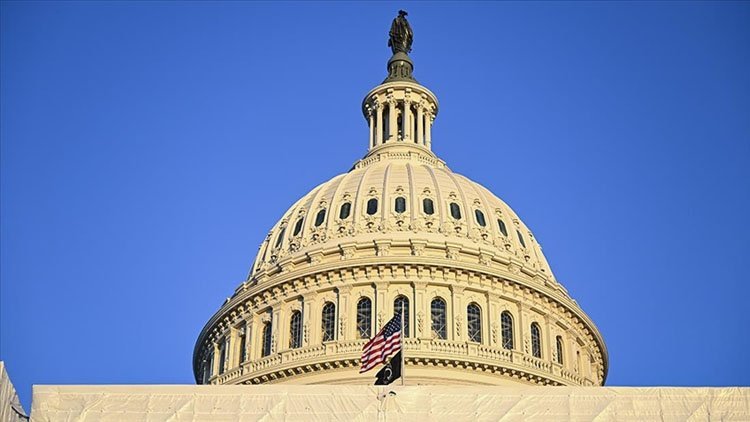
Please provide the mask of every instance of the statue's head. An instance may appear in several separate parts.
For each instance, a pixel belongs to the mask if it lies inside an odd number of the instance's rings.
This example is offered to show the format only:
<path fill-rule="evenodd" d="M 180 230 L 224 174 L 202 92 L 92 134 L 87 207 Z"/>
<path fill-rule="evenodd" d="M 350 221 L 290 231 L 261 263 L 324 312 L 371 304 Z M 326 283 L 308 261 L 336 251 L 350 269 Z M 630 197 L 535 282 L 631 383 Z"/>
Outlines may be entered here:
<path fill-rule="evenodd" d="M 408 13 L 407 12 L 403 10 L 399 10 L 398 15 L 399 13 L 399 17 L 404 17 L 408 15 Z"/>

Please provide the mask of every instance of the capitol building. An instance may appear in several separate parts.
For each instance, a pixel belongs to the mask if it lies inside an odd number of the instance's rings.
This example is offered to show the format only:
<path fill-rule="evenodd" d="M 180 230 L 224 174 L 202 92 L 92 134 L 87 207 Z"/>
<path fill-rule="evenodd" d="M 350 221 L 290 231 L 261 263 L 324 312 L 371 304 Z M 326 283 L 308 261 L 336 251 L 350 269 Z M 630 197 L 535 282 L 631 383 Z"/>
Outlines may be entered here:
<path fill-rule="evenodd" d="M 409 45 L 397 45 L 391 30 L 393 55 L 387 63 L 387 78 L 364 95 L 361 112 L 369 128 L 368 153 L 354 163 L 349 171 L 324 182 L 303 196 L 282 215 L 261 244 L 247 278 L 209 321 L 196 342 L 193 365 L 196 381 L 201 384 L 252 384 L 275 383 L 314 384 L 372 384 L 372 373 L 359 374 L 362 345 L 396 313 L 404 312 L 406 384 L 544 385 L 599 386 L 606 381 L 608 361 L 605 343 L 597 328 L 554 275 L 533 232 L 508 205 L 482 185 L 452 171 L 445 162 L 431 151 L 433 142 L 450 142 L 431 130 L 439 111 L 438 97 L 414 78 Z"/>
<path fill-rule="evenodd" d="M 386 78 L 364 95 L 361 105 L 363 120 L 361 141 L 369 150 L 346 171 L 316 186 L 288 208 L 263 238 L 248 274 L 202 328 L 193 349 L 192 370 L 197 385 L 34 385 L 30 420 L 134 421 L 209 420 L 428 420 L 613 421 L 750 420 L 750 388 L 605 387 L 609 365 L 607 349 L 601 333 L 550 268 L 538 238 L 509 205 L 480 184 L 452 171 L 432 150 L 433 143 L 456 142 L 432 130 L 440 109 L 437 95 L 418 82 L 410 56 L 414 35 L 403 11 L 391 25 Z M 395 315 L 403 316 L 402 383 L 374 385 L 376 370 L 360 373 L 363 348 Z M 27 420 L 0 361 L 0 420 Z"/>

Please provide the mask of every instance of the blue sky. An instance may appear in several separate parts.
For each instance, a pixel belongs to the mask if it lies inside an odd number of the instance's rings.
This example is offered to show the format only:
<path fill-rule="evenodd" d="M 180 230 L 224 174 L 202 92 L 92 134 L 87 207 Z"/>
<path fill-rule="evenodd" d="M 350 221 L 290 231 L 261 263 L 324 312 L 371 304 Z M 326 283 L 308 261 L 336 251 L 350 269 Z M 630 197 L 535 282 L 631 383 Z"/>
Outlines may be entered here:
<path fill-rule="evenodd" d="M 286 208 L 317 184 L 345 171 L 366 152 L 368 131 L 360 110 L 362 96 L 385 77 L 387 30 L 399 7 L 406 9 L 415 32 L 413 57 L 417 79 L 438 95 L 442 106 L 433 131 L 433 149 L 454 170 L 486 186 L 513 207 L 537 235 L 557 277 L 602 330 L 610 355 L 609 385 L 750 385 L 748 318 L 750 224 L 750 2 L 467 3 L 5 2 L 0 4 L 0 353 L 28 411 L 32 384 L 192 383 L 191 352 L 200 328 L 245 277 L 260 241 Z"/>

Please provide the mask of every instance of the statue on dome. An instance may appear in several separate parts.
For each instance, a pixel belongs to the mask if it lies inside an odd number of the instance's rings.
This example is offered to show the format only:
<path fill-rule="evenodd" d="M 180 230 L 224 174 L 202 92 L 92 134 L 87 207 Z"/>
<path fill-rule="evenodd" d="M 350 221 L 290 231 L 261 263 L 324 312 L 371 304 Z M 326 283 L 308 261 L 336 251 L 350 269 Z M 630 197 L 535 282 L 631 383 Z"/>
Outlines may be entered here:
<path fill-rule="evenodd" d="M 406 18 L 408 14 L 405 10 L 399 10 L 398 16 L 394 19 L 389 33 L 390 37 L 387 45 L 392 48 L 393 55 L 400 51 L 406 54 L 410 53 L 413 40 L 413 32 Z"/>

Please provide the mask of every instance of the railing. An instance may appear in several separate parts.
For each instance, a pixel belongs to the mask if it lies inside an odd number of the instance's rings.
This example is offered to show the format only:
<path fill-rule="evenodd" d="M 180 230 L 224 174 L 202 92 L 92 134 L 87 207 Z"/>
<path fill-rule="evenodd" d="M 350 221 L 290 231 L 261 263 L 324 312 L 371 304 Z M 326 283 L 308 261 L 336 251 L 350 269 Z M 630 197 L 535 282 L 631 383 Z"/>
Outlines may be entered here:
<path fill-rule="evenodd" d="M 472 343 L 433 339 L 431 340 L 408 338 L 403 341 L 408 357 L 428 357 L 442 355 L 458 360 L 475 361 L 482 363 L 496 362 L 502 366 L 506 364 L 521 369 L 526 368 L 539 375 L 549 375 L 561 381 L 581 385 L 589 385 L 590 381 L 556 364 L 516 351 Z M 243 364 L 211 379 L 211 384 L 225 384 L 249 374 L 261 375 L 277 368 L 287 367 L 291 364 L 320 363 L 336 358 L 359 358 L 362 348 L 368 340 L 359 340 L 345 341 L 285 350 L 271 356 Z"/>

